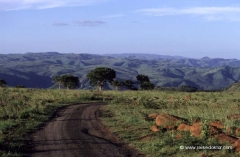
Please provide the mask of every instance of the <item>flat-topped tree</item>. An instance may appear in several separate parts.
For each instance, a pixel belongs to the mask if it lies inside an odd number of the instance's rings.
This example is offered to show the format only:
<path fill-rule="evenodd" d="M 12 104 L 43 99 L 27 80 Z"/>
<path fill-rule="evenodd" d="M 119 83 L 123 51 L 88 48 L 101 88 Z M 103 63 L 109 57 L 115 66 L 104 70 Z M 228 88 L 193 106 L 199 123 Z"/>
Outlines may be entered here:
<path fill-rule="evenodd" d="M 87 74 L 87 77 L 89 81 L 92 86 L 97 86 L 100 91 L 102 90 L 104 85 L 108 82 L 110 82 L 111 83 L 116 76 L 116 74 L 115 70 L 111 69 L 112 68 L 103 67 L 99 67 L 91 71 Z"/>
<path fill-rule="evenodd" d="M 61 81 L 64 87 L 66 87 L 68 89 L 73 89 L 79 87 L 79 78 L 72 75 L 65 75 L 61 76 Z"/>
<path fill-rule="evenodd" d="M 136 78 L 138 82 L 138 84 L 140 84 L 141 91 L 142 90 L 150 90 L 154 89 L 154 84 L 150 82 L 149 77 L 146 75 L 140 74 L 136 76 Z"/>
<path fill-rule="evenodd" d="M 136 76 L 136 78 L 138 82 L 138 83 L 142 84 L 144 82 L 150 82 L 149 77 L 146 75 L 140 74 Z"/>
<path fill-rule="evenodd" d="M 56 84 L 57 82 L 60 90 L 61 85 L 62 85 L 68 89 L 73 89 L 77 87 L 79 87 L 79 78 L 74 76 L 70 74 L 66 75 L 58 76 L 53 77 L 53 80 Z"/>

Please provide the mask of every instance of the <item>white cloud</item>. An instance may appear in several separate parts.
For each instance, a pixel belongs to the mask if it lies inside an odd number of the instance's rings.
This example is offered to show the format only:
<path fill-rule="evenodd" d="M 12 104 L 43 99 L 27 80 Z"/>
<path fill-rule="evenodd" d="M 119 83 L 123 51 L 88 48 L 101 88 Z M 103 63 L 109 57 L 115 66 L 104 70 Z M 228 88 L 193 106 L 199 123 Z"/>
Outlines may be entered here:
<path fill-rule="evenodd" d="M 240 19 L 240 7 L 194 7 L 192 8 L 177 9 L 175 8 L 153 8 L 138 10 L 135 12 L 139 12 L 149 16 L 168 16 L 187 15 L 195 15 L 202 16 L 206 19 L 210 21 L 228 20 L 229 21 L 239 21 Z"/>
<path fill-rule="evenodd" d="M 74 23 L 80 26 L 98 26 L 106 23 L 104 21 L 92 20 L 80 20 L 78 21 L 74 21 Z"/>
<path fill-rule="evenodd" d="M 77 6 L 84 6 L 91 5 L 96 3 L 108 1 L 106 0 L 0 0 L 0 10 L 8 11 L 13 10 L 32 9 L 44 9 L 60 7 Z"/>
<path fill-rule="evenodd" d="M 56 22 L 58 23 L 54 23 L 53 26 L 67 26 L 68 24 L 69 23 L 60 22 Z"/>

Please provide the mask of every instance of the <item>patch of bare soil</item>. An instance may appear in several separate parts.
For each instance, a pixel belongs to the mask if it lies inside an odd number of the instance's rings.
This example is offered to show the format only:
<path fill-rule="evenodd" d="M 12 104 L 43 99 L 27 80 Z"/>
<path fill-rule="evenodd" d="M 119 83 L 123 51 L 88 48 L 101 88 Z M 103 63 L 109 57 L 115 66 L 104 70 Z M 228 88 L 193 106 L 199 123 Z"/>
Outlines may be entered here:
<path fill-rule="evenodd" d="M 32 147 L 31 156 L 34 157 L 127 157 L 144 156 L 135 150 L 122 143 L 118 141 L 117 137 L 109 131 L 107 127 L 102 124 L 99 118 L 100 114 L 100 107 L 106 103 L 91 103 L 89 104 L 82 104 L 70 106 L 59 110 L 56 117 L 49 122 L 40 130 L 36 132 L 31 135 L 32 143 L 31 142 Z"/>

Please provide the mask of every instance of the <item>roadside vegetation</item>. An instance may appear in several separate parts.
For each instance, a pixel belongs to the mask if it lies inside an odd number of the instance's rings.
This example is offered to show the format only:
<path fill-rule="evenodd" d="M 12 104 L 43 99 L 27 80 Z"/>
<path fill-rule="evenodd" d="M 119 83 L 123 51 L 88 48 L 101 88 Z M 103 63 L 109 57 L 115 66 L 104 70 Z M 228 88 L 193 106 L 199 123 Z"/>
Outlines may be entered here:
<path fill-rule="evenodd" d="M 20 156 L 21 152 L 29 151 L 28 144 L 29 140 L 27 135 L 34 131 L 45 121 L 47 121 L 54 113 L 57 109 L 64 106 L 82 102 L 95 101 L 103 100 L 103 96 L 107 98 L 108 96 L 100 95 L 100 94 L 89 91 L 69 90 L 54 90 L 38 89 L 16 88 L 0 88 L 0 156 Z"/>

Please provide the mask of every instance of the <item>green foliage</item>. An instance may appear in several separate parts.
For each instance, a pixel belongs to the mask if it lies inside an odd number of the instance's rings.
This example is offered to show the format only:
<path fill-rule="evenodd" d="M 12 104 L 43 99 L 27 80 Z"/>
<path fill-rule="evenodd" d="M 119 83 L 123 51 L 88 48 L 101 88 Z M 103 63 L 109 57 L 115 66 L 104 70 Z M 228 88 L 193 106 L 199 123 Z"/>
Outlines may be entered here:
<path fill-rule="evenodd" d="M 61 82 L 65 88 L 66 87 L 68 89 L 73 89 L 79 86 L 79 81 L 78 77 L 76 77 L 72 75 L 65 75 L 61 76 Z"/>
<path fill-rule="evenodd" d="M 150 90 L 154 89 L 155 85 L 154 84 L 150 82 L 149 77 L 146 75 L 140 74 L 136 76 L 136 78 L 138 82 L 140 85 L 141 90 Z"/>
<path fill-rule="evenodd" d="M 202 123 L 201 127 L 202 131 L 201 134 L 201 138 L 206 140 L 208 138 L 210 134 L 209 129 L 210 131 L 209 122 L 207 120 L 203 120 Z"/>
<path fill-rule="evenodd" d="M 140 88 L 143 90 L 153 90 L 155 86 L 154 85 L 153 83 L 144 81 L 144 82 L 141 83 Z"/>
<path fill-rule="evenodd" d="M 53 79 L 54 82 L 58 84 L 59 89 L 61 89 L 62 80 L 61 76 L 54 76 Z"/>
<path fill-rule="evenodd" d="M 70 75 L 66 75 L 58 76 L 53 77 L 53 81 L 56 83 L 58 83 L 59 87 L 60 90 L 61 86 L 62 85 L 68 89 L 73 89 L 79 86 L 79 81 L 78 77 L 76 77 L 72 75 L 68 74 Z"/>
<path fill-rule="evenodd" d="M 115 77 L 116 77 L 116 73 L 115 70 L 114 70 L 110 68 L 103 67 L 99 67 L 91 71 L 87 74 L 87 77 L 91 85 L 99 87 L 99 90 L 102 90 L 103 86 L 108 82 L 112 82 Z"/>
<path fill-rule="evenodd" d="M 124 86 L 128 89 L 132 89 L 134 84 L 135 83 L 131 80 L 124 80 L 123 82 L 123 86 Z"/>
<path fill-rule="evenodd" d="M 120 90 L 118 89 L 122 86 L 122 82 L 117 80 L 115 80 L 111 82 L 111 85 L 115 87 L 116 90 Z"/>
<path fill-rule="evenodd" d="M 141 84 L 144 82 L 150 82 L 149 77 L 146 75 L 140 74 L 136 76 L 137 81 Z"/>

